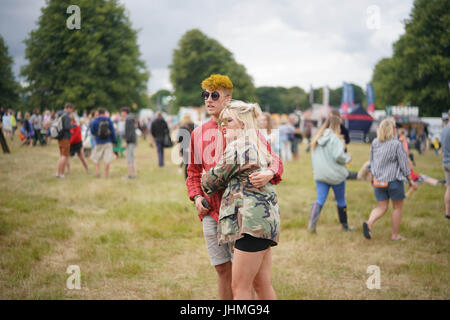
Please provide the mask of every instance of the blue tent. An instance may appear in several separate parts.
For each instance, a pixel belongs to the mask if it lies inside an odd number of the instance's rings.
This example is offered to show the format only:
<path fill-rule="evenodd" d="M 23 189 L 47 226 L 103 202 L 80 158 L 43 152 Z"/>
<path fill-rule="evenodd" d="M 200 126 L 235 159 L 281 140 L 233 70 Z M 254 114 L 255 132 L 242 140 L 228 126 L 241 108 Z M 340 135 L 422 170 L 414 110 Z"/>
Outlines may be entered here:
<path fill-rule="evenodd" d="M 362 106 L 358 104 L 353 109 L 350 114 L 343 114 L 342 117 L 345 122 L 345 125 L 349 132 L 351 138 L 354 137 L 358 140 L 365 138 L 369 131 L 373 121 L 373 118 L 368 113 Z M 354 133 L 359 133 L 360 137 L 356 134 Z"/>

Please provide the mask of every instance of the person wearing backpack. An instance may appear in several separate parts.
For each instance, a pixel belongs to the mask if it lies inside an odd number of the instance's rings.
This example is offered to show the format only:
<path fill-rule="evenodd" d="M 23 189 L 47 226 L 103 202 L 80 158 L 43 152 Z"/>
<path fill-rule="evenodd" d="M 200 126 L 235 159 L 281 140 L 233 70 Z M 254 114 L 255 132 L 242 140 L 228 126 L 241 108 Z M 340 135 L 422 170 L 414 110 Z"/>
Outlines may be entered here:
<path fill-rule="evenodd" d="M 106 116 L 106 110 L 102 108 L 98 108 L 98 117 L 94 119 L 91 125 L 91 132 L 95 137 L 95 147 L 92 154 L 91 158 L 95 165 L 96 177 L 100 178 L 100 168 L 99 161 L 103 159 L 105 166 L 105 178 L 107 178 L 109 174 L 110 164 L 114 159 L 113 147 L 113 143 L 116 143 L 116 136 L 114 126 L 110 118 Z"/>
<path fill-rule="evenodd" d="M 67 103 L 64 108 L 64 110 L 55 120 L 55 125 L 57 126 L 52 125 L 53 130 L 52 137 L 57 138 L 60 152 L 60 157 L 58 161 L 56 177 L 59 178 L 64 178 L 64 172 L 69 158 L 70 152 L 70 142 L 71 134 L 70 130 L 74 127 L 70 118 L 73 111 L 74 107 L 71 103 Z M 57 135 L 53 133 L 57 131 Z"/>

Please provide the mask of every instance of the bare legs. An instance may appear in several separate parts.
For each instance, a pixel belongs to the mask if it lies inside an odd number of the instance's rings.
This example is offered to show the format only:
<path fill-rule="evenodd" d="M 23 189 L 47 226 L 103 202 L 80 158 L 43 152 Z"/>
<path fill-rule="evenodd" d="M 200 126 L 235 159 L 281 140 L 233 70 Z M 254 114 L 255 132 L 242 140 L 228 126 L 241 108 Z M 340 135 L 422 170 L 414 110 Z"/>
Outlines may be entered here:
<path fill-rule="evenodd" d="M 268 249 L 256 252 L 246 252 L 236 249 L 234 250 L 234 254 L 232 268 L 232 284 L 233 298 L 237 300 L 253 299 L 253 287 L 261 300 L 273 300 L 277 299 L 275 292 L 271 284 L 270 274 L 271 272 L 271 253 L 269 247 Z"/>
<path fill-rule="evenodd" d="M 449 217 L 450 215 L 450 187 L 448 187 L 447 186 L 445 195 L 444 199 L 445 203 L 446 216 Z"/>
<path fill-rule="evenodd" d="M 64 156 L 60 156 L 60 158 L 58 162 L 58 166 L 57 175 L 60 176 L 64 176 L 65 167 L 67 166 L 68 161 L 68 157 Z"/>
<path fill-rule="evenodd" d="M 391 240 L 398 240 L 402 238 L 399 233 L 401 221 L 402 212 L 403 200 L 397 201 L 392 201 L 393 205 L 392 220 L 391 218 L 392 224 L 392 231 Z M 371 229 L 376 221 L 382 217 L 386 213 L 389 203 L 389 199 L 384 201 L 378 201 L 378 206 L 371 211 L 369 219 L 367 222 L 368 227 Z"/>
<path fill-rule="evenodd" d="M 231 261 L 229 261 L 225 263 L 220 265 L 215 266 L 216 271 L 218 276 L 218 282 L 219 298 L 222 300 L 232 300 L 233 298 L 232 290 L 231 286 L 232 280 L 232 265 Z"/>

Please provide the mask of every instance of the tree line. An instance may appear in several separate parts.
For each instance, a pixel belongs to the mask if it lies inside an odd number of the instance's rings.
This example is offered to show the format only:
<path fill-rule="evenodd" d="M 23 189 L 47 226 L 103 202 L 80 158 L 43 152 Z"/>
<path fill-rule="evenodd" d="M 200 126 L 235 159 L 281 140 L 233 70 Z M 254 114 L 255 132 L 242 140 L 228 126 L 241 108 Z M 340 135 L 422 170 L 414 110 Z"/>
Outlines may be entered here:
<path fill-rule="evenodd" d="M 25 41 L 26 47 L 25 56 L 29 63 L 21 69 L 20 75 L 24 78 L 23 85 L 17 84 L 11 69 L 13 63 L 3 39 L 0 34 L 0 105 L 30 110 L 36 107 L 54 109 L 62 107 L 68 100 L 80 108 L 88 110 L 102 106 L 114 111 L 125 105 L 139 108 L 150 107 L 155 109 L 162 106 L 175 113 L 180 106 L 201 106 L 202 102 L 199 92 L 201 81 L 213 73 L 227 74 L 232 80 L 235 88 L 233 94 L 234 99 L 259 102 L 262 108 L 273 113 L 288 113 L 297 109 L 304 110 L 310 107 L 310 91 L 296 86 L 290 88 L 269 86 L 255 87 L 253 79 L 244 66 L 236 61 L 232 52 L 197 29 L 189 30 L 182 36 L 173 52 L 172 62 L 169 66 L 173 92 L 161 89 L 150 97 L 147 93 L 147 84 L 150 74 L 141 56 L 137 40 L 137 31 L 133 29 L 124 6 L 117 0 L 77 1 L 82 13 L 81 28 L 73 30 L 66 27 L 68 1 L 48 0 L 41 12 L 36 29 L 31 32 Z M 415 0 L 410 17 L 405 23 L 405 33 L 394 44 L 393 57 L 381 59 L 374 68 L 372 80 L 377 108 L 383 109 L 388 105 L 406 104 L 420 106 L 422 115 L 438 116 L 449 108 L 450 65 L 449 52 L 450 2 L 445 0 Z M 342 87 L 330 89 L 330 105 L 339 106 L 341 102 Z M 353 83 L 355 103 L 365 106 L 365 90 Z M 322 103 L 323 88 L 315 88 L 313 92 L 313 103 Z"/>

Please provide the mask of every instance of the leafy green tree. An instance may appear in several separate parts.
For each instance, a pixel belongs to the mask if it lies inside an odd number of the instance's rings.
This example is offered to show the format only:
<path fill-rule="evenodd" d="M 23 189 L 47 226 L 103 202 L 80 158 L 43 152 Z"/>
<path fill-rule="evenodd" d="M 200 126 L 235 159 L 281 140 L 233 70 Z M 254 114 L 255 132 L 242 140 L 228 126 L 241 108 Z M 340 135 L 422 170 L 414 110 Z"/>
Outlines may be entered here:
<path fill-rule="evenodd" d="M 208 37 L 196 28 L 185 33 L 180 40 L 177 47 L 174 51 L 172 64 L 169 67 L 171 71 L 170 76 L 176 98 L 175 103 L 176 106 L 197 106 L 203 103 L 200 96 L 201 90 L 201 81 L 213 74 L 223 74 L 229 76 L 234 85 L 233 98 L 248 101 L 255 101 L 256 97 L 252 78 L 248 75 L 244 66 L 236 62 L 231 52 L 225 48 L 216 40 Z"/>
<path fill-rule="evenodd" d="M 273 113 L 280 113 L 282 104 L 277 88 L 268 86 L 261 87 L 256 87 L 255 93 L 260 104 L 260 106 L 263 111 L 267 111 Z"/>
<path fill-rule="evenodd" d="M 7 108 L 16 107 L 19 102 L 19 92 L 20 88 L 18 84 L 15 79 L 12 69 L 13 59 L 9 56 L 8 49 L 6 45 L 2 36 L 0 34 L 0 105 L 4 106 Z"/>
<path fill-rule="evenodd" d="M 102 106 L 114 111 L 125 105 L 132 106 L 135 102 L 140 108 L 145 102 L 145 94 L 149 73 L 140 57 L 137 41 L 137 32 L 133 29 L 123 6 L 116 0 L 77 0 L 80 11 L 80 29 L 69 29 L 66 23 L 73 16 L 66 10 L 72 3 L 66 0 L 48 0 L 42 10 L 37 29 L 31 32 L 26 41 L 26 57 L 30 63 L 22 69 L 21 74 L 26 77 L 28 84 L 27 90 L 30 94 L 29 103 L 34 107 L 60 108 L 69 100 L 79 109 L 89 109 Z"/>
<path fill-rule="evenodd" d="M 375 67 L 372 80 L 374 87 L 376 105 L 383 107 L 387 105 L 406 104 L 420 106 L 421 116 L 439 116 L 443 112 L 448 110 L 450 103 L 449 87 L 450 73 L 450 37 L 448 36 L 450 28 L 450 2 L 446 0 L 415 0 L 410 17 L 405 24 L 405 32 L 395 44 L 393 58 L 381 60 Z"/>

